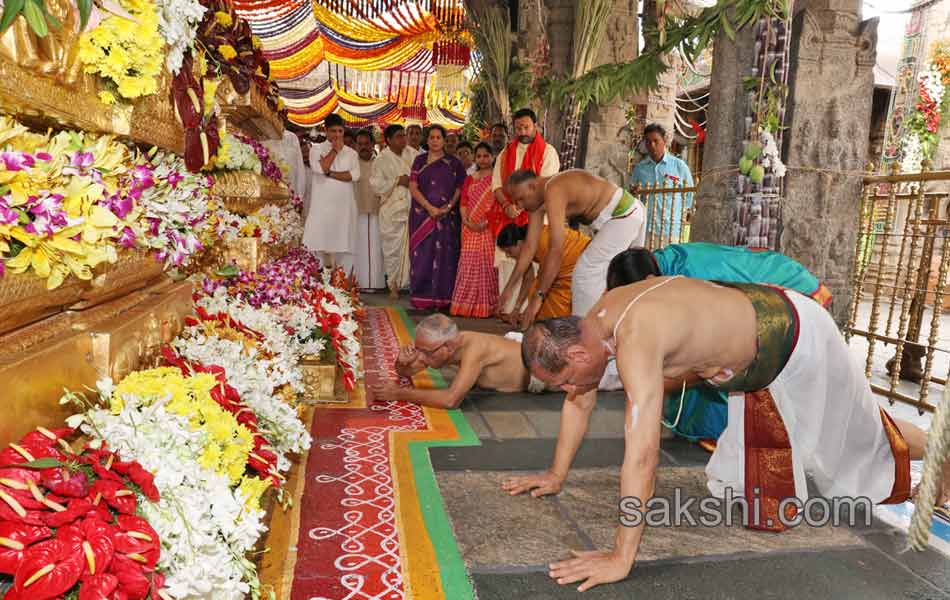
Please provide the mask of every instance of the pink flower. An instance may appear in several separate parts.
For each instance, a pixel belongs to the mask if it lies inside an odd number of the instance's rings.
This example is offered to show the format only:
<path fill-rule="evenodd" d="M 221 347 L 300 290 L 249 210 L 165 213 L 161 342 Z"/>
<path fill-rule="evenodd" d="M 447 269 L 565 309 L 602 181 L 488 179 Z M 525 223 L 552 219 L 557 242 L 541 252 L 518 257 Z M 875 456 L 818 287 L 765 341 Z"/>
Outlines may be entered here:
<path fill-rule="evenodd" d="M 0 153 L 0 158 L 3 162 L 6 170 L 11 171 L 20 171 L 35 166 L 35 160 L 33 156 L 24 152 L 10 151 L 12 152 L 4 152 Z"/>
<path fill-rule="evenodd" d="M 134 248 L 136 241 L 136 235 L 133 229 L 127 226 L 123 228 L 122 233 L 118 241 L 120 245 L 126 248 Z"/>

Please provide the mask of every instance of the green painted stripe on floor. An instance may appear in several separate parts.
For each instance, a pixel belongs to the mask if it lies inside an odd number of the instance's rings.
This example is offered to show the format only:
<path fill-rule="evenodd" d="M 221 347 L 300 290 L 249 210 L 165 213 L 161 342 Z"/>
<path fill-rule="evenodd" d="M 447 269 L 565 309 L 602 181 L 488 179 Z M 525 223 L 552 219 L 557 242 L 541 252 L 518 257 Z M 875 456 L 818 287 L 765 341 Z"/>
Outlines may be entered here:
<path fill-rule="evenodd" d="M 428 441 L 409 442 L 410 458 L 423 517 L 438 560 L 443 589 L 447 600 L 474 600 L 474 590 L 461 557 L 435 476 L 428 450 L 432 447 L 480 446 L 480 441 L 460 409 L 447 411 L 459 436 L 458 440 Z M 397 312 L 410 334 L 414 334 L 414 324 L 403 308 L 396 308 Z M 446 387 L 446 381 L 439 371 L 427 369 L 434 382 L 440 388 Z"/>

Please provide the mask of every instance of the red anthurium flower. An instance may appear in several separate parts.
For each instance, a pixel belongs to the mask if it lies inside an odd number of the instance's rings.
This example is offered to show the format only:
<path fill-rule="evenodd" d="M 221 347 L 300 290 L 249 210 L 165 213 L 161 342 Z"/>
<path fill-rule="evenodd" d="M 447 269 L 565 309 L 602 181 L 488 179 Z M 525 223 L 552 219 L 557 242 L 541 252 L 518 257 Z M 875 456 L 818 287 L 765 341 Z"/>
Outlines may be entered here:
<path fill-rule="evenodd" d="M 140 564 L 118 553 L 114 559 L 111 571 L 118 579 L 118 585 L 117 590 L 126 594 L 130 600 L 144 600 L 149 595 L 150 583 L 143 570 Z"/>
<path fill-rule="evenodd" d="M 121 484 L 123 481 L 120 475 L 111 468 L 117 458 L 113 453 L 106 451 L 86 451 L 81 458 L 84 462 L 92 467 L 96 475 L 102 480 L 109 480 Z"/>
<path fill-rule="evenodd" d="M 91 536 L 87 534 L 86 540 L 83 541 L 82 548 L 85 561 L 83 576 L 90 576 L 92 577 L 100 575 L 108 570 L 115 554 L 115 550 L 111 535 L 107 532 L 93 532 Z"/>
<path fill-rule="evenodd" d="M 51 468 L 41 471 L 41 481 L 45 487 L 56 494 L 66 497 L 77 498 L 81 498 L 87 496 L 89 492 L 89 482 L 85 473 L 80 470 L 74 470 L 64 467 Z"/>
<path fill-rule="evenodd" d="M 60 428 L 51 430 L 39 427 L 37 429 L 25 435 L 20 442 L 21 445 L 34 445 L 58 446 L 58 440 L 69 437 L 76 432 L 70 428 Z"/>
<path fill-rule="evenodd" d="M 158 592 L 165 587 L 165 574 L 158 572 L 153 572 L 151 575 L 151 587 L 150 600 L 164 600 Z"/>
<path fill-rule="evenodd" d="M 95 498 L 101 494 L 101 498 L 107 502 L 109 506 L 121 513 L 128 514 L 134 514 L 136 507 L 136 498 L 134 492 L 125 487 L 122 483 L 104 479 L 99 479 L 93 484 L 91 495 Z"/>
<path fill-rule="evenodd" d="M 126 515 L 119 515 L 118 520 L 119 531 L 112 536 L 116 552 L 134 561 L 147 570 L 153 570 L 160 556 L 160 541 L 159 536 L 146 520 L 136 516 Z"/>
<path fill-rule="evenodd" d="M 66 510 L 61 512 L 51 512 L 43 513 L 43 517 L 44 523 L 53 528 L 58 528 L 72 524 L 79 519 L 84 517 L 91 512 L 95 512 L 95 507 L 87 500 L 83 498 L 71 499 Z"/>
<path fill-rule="evenodd" d="M 54 448 L 50 446 L 31 444 L 11 444 L 0 452 L 0 466 L 13 465 L 29 462 L 42 458 L 55 458 L 61 460 L 65 459 L 64 455 Z"/>
<path fill-rule="evenodd" d="M 113 595 L 118 585 L 118 579 L 115 575 L 107 573 L 102 573 L 86 579 L 81 585 L 79 593 L 79 600 L 113 600 Z"/>
<path fill-rule="evenodd" d="M 0 573 L 15 574 L 24 550 L 33 543 L 52 537 L 52 532 L 49 528 L 5 521 L 0 523 Z"/>
<path fill-rule="evenodd" d="M 81 554 L 76 554 L 68 545 L 57 539 L 50 539 L 35 544 L 26 549 L 14 578 L 14 586 L 21 597 L 33 600 L 46 600 L 64 593 L 74 586 L 80 577 L 83 567 Z"/>

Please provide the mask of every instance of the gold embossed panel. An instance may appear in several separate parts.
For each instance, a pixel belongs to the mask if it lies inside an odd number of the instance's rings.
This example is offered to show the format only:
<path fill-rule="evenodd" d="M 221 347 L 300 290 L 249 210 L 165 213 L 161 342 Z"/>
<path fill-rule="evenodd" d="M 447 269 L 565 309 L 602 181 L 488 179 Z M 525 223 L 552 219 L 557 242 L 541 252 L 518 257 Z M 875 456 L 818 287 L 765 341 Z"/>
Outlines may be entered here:
<path fill-rule="evenodd" d="M 289 189 L 285 184 L 275 182 L 263 176 L 250 171 L 233 171 L 215 174 L 212 194 L 230 211 L 238 214 L 249 215 L 268 204 L 276 204 L 281 205 L 287 202 L 290 197 Z"/>
<path fill-rule="evenodd" d="M 41 128 L 48 125 L 74 127 L 83 130 L 116 134 L 138 143 L 157 146 L 181 154 L 185 151 L 183 130 L 175 115 L 170 96 L 170 75 L 165 71 L 158 85 L 158 93 L 141 99 L 132 105 L 119 103 L 110 107 L 99 101 L 98 94 L 104 87 L 97 76 L 84 73 L 78 57 L 78 16 L 74 3 L 69 0 L 46 0 L 46 6 L 64 22 L 63 27 L 51 30 L 47 38 L 37 38 L 22 16 L 16 18 L 11 26 L 0 38 L 0 111 L 16 116 L 24 122 Z"/>
<path fill-rule="evenodd" d="M 71 276 L 65 283 L 55 290 L 47 290 L 46 281 L 31 273 L 14 274 L 8 273 L 0 279 L 0 334 L 6 333 L 30 323 L 58 313 L 81 298 L 85 283 Z"/>
<path fill-rule="evenodd" d="M 83 310 L 140 289 L 162 277 L 163 269 L 163 264 L 155 259 L 155 254 L 142 250 L 120 252 L 117 263 L 97 269 L 97 274 L 89 283 L 87 288 L 82 291 L 81 301 L 70 307 L 74 310 Z"/>
<path fill-rule="evenodd" d="M 251 137 L 259 140 L 270 139 L 276 140 L 281 138 L 283 131 L 283 123 L 280 117 L 267 106 L 265 97 L 253 83 L 246 94 L 237 94 L 228 78 L 224 78 L 217 90 L 216 97 L 221 106 L 228 129 L 240 131 Z"/>
<path fill-rule="evenodd" d="M 192 313 L 191 285 L 183 281 L 167 293 L 157 296 L 146 296 L 145 300 L 119 318 L 93 325 L 87 332 L 90 342 L 89 364 L 100 377 L 108 375 L 117 382 L 135 370 L 157 366 L 160 361 L 160 350 L 163 345 L 169 343 L 182 329 L 185 317 Z"/>
<path fill-rule="evenodd" d="M 90 351 L 88 337 L 83 334 L 71 332 L 66 315 L 61 315 L 38 325 L 53 329 L 41 344 L 34 345 L 32 350 L 19 352 L 0 359 L 0 376 L 4 384 L 3 417 L 0 421 L 0 445 L 6 446 L 37 426 L 52 427 L 62 427 L 64 419 L 76 410 L 60 406 L 59 401 L 65 388 L 76 391 L 83 391 L 84 386 L 94 387 L 96 380 L 95 372 L 84 358 Z M 0 338 L 4 345 L 21 343 L 16 340 L 18 333 L 11 337 Z M 37 326 L 25 328 L 35 330 Z"/>

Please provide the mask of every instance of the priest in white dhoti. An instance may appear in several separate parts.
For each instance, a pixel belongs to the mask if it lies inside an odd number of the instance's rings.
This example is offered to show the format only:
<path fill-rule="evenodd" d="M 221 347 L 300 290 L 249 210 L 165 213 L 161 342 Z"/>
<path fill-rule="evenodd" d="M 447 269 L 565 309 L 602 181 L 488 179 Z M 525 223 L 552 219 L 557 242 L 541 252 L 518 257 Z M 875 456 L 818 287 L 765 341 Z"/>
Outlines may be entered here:
<path fill-rule="evenodd" d="M 380 153 L 374 163 L 370 182 L 373 192 L 379 196 L 379 225 L 385 274 L 391 298 L 398 297 L 399 290 L 406 288 L 409 283 L 410 266 L 409 257 L 408 224 L 411 199 L 408 186 L 412 163 L 419 153 L 407 144 L 406 130 L 401 125 L 391 125 L 384 130 L 386 146 Z"/>
<path fill-rule="evenodd" d="M 311 174 L 307 169 L 304 163 L 299 140 L 297 136 L 285 128 L 281 140 L 267 140 L 263 142 L 271 157 L 282 169 L 286 168 L 285 181 L 303 201 L 307 202 L 310 185 Z"/>
<path fill-rule="evenodd" d="M 341 267 L 349 274 L 353 269 L 358 234 L 357 229 L 358 216 L 354 184 L 360 180 L 359 158 L 356 151 L 343 144 L 344 125 L 342 118 L 335 114 L 330 114 L 325 121 L 327 140 L 311 147 L 310 155 L 312 174 L 309 212 L 305 223 L 304 246 L 318 254 L 325 266 Z"/>
<path fill-rule="evenodd" d="M 371 181 L 375 157 L 375 146 L 372 133 L 366 130 L 362 130 L 355 135 L 360 166 L 360 180 L 355 184 L 358 213 L 358 240 L 356 254 L 356 268 L 359 287 L 365 290 L 375 290 L 386 289 L 379 225 L 379 196 L 372 190 Z"/>

